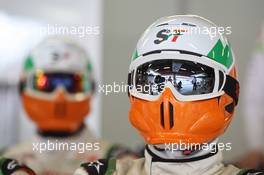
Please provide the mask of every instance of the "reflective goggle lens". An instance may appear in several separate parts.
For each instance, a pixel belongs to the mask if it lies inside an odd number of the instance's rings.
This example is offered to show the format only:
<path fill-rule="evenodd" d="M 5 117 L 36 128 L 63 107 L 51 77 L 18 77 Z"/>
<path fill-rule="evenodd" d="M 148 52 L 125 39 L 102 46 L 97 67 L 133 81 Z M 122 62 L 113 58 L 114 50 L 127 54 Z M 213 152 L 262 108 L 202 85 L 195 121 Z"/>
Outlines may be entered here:
<path fill-rule="evenodd" d="M 79 74 L 63 73 L 44 73 L 40 72 L 42 73 L 37 73 L 33 75 L 33 88 L 36 90 L 44 92 L 52 92 L 59 87 L 64 87 L 67 92 L 72 93 L 76 93 L 83 92 L 87 91 L 88 87 L 88 83 L 84 76 Z"/>
<path fill-rule="evenodd" d="M 215 74 L 214 69 L 208 66 L 198 63 L 190 61 L 182 60 L 164 59 L 166 60 L 156 60 L 148 62 L 143 64 L 138 67 L 135 73 L 135 83 L 137 91 L 144 94 L 155 95 L 159 95 L 163 91 L 166 84 L 171 83 L 178 92 L 183 95 L 193 95 L 208 94 L 213 92 L 215 84 Z"/>

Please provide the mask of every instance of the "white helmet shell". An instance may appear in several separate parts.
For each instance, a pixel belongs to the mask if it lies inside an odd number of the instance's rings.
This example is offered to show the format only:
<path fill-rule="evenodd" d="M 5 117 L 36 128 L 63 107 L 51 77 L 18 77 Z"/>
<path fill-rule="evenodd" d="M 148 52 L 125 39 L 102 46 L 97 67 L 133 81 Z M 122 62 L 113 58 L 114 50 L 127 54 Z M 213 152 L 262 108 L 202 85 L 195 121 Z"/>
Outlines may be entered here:
<path fill-rule="evenodd" d="M 234 63 L 234 59 L 232 55 L 232 51 L 230 47 L 226 38 L 218 31 L 218 27 L 213 23 L 208 20 L 196 15 L 177 15 L 175 16 L 163 17 L 155 22 L 147 29 L 139 40 L 135 51 L 132 57 L 132 61 L 143 55 L 151 52 L 160 51 L 182 51 L 189 52 L 205 56 L 216 61 L 221 64 L 228 69 L 232 67 Z"/>
<path fill-rule="evenodd" d="M 82 72 L 91 71 L 91 64 L 86 53 L 84 49 L 79 46 L 78 44 L 67 38 L 59 37 L 51 37 L 44 40 L 36 47 L 32 50 L 28 57 L 25 61 L 24 66 L 24 72 L 28 73 L 39 69 L 46 71 L 50 71 L 71 72 Z"/>

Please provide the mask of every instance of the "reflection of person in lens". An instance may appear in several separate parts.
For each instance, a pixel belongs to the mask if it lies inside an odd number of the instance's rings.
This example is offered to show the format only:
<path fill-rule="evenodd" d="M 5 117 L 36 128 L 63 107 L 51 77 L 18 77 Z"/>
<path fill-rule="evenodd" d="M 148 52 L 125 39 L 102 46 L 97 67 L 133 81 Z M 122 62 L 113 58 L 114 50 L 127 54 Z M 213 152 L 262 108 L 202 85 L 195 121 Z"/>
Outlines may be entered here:
<path fill-rule="evenodd" d="M 177 84 L 178 86 L 177 87 L 179 91 L 182 87 L 182 81 L 181 81 Z"/>
<path fill-rule="evenodd" d="M 158 85 L 158 92 L 161 92 L 163 90 L 165 82 L 165 78 L 160 75 L 157 75 L 155 78 L 154 82 Z"/>
<path fill-rule="evenodd" d="M 173 83 L 172 80 L 171 76 L 169 76 L 168 81 L 172 83 Z"/>
<path fill-rule="evenodd" d="M 197 80 L 195 76 L 192 81 L 193 87 L 193 91 L 196 91 L 197 87 Z"/>

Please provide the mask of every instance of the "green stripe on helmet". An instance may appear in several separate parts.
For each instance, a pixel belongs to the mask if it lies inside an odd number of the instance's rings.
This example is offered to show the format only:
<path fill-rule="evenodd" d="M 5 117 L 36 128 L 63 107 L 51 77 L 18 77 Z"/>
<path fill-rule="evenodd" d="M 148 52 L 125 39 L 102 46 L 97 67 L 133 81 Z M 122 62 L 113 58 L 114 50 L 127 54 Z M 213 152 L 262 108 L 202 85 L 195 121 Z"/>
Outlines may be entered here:
<path fill-rule="evenodd" d="M 24 64 L 24 68 L 23 66 L 24 70 L 25 71 L 29 71 L 33 69 L 34 68 L 34 64 L 33 59 L 31 56 L 28 56 L 25 61 Z"/>
<path fill-rule="evenodd" d="M 212 49 L 212 50 L 206 55 L 210 58 L 223 65 L 227 68 L 230 68 L 231 64 L 232 66 L 233 60 L 232 52 L 229 45 L 227 44 L 224 48 L 223 44 L 220 39 L 219 39 L 215 45 Z"/>
<path fill-rule="evenodd" d="M 89 62 L 87 65 L 87 71 L 90 72 L 92 71 L 92 64 Z"/>
<path fill-rule="evenodd" d="M 132 60 L 134 60 L 139 57 L 137 50 L 135 50 L 132 55 Z"/>

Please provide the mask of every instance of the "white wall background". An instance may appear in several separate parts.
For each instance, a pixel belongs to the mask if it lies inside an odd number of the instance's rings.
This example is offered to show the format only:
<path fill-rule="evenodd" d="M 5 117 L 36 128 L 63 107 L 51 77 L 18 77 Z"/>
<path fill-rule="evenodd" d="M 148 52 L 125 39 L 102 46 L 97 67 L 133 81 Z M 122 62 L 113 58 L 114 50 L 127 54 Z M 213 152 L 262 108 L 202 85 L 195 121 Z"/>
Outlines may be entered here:
<path fill-rule="evenodd" d="M 76 40 L 80 42 L 80 44 L 84 46 L 90 56 L 95 72 L 95 78 L 99 84 L 101 81 L 101 67 L 102 31 L 102 0 L 78 0 L 74 1 L 68 0 L 47 0 L 43 1 L 39 0 L 12 0 L 8 1 L 0 0 L 0 11 L 11 17 L 9 25 L 17 29 L 13 31 L 7 30 L 5 34 L 1 25 L 2 20 L 0 20 L 0 81 L 4 84 L 8 84 L 5 82 L 10 82 L 12 84 L 16 84 L 23 57 L 42 36 L 39 27 L 42 26 L 46 27 L 51 26 L 61 26 L 76 27 L 80 26 L 91 27 L 99 26 L 100 35 L 85 35 L 84 37 L 80 37 L 80 35 L 70 35 Z M 21 109 L 13 106 L 13 110 L 19 111 L 20 115 L 14 118 L 13 122 L 13 127 L 19 129 L 15 136 L 10 125 L 8 130 L 3 128 L 5 122 L 10 120 L 4 114 L 0 115 L 0 132 L 7 137 L 13 136 L 21 140 L 28 139 L 28 137 L 32 136 L 35 130 L 34 125 L 27 118 Z M 92 112 L 89 117 L 90 128 L 94 131 L 97 136 L 100 136 L 101 126 L 100 128 L 101 118 L 101 99 L 100 94 L 96 94 L 92 106 Z M 0 138 L 0 147 L 8 144 L 7 138 Z M 23 31 L 28 35 L 24 36 L 17 35 L 22 29 L 28 31 Z M 39 33 L 36 35 L 30 31 L 33 27 Z M 10 38 L 5 36 L 9 31 Z M 0 102 L 4 99 L 1 97 Z M 2 101 L 3 104 L 8 102 Z"/>

